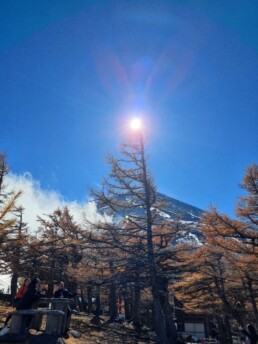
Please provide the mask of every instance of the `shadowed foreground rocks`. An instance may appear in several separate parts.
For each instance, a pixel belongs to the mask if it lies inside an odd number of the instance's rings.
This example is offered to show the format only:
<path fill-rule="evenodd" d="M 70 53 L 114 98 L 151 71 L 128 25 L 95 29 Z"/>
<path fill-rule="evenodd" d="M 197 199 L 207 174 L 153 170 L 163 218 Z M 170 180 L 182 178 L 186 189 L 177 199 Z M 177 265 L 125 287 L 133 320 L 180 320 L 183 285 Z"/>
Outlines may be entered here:
<path fill-rule="evenodd" d="M 59 338 L 55 336 L 47 336 L 43 333 L 32 333 L 29 335 L 25 335 L 21 338 L 17 338 L 17 336 L 7 343 L 28 344 L 95 344 L 151 344 L 156 344 L 156 338 L 155 333 L 146 328 L 147 329 L 142 328 L 140 331 L 135 329 L 132 324 L 124 323 L 108 323 L 108 317 L 103 316 L 100 320 L 102 320 L 96 325 L 91 322 L 93 315 L 91 314 L 82 313 L 73 315 L 68 339 L 68 337 Z M 10 307 L 0 305 L 0 328 L 2 327 L 7 315 L 13 309 Z M 2 340 L 6 337 L 0 337 L 0 344 L 8 342 Z"/>
<path fill-rule="evenodd" d="M 65 343 L 62 338 L 61 338 L 57 336 L 52 336 L 44 334 L 36 335 L 31 335 L 25 334 L 19 335 L 11 334 L 7 334 L 1 337 L 0 338 L 0 343 L 2 344 L 3 343 L 7 344 L 11 343 L 24 344 L 65 344 Z"/>

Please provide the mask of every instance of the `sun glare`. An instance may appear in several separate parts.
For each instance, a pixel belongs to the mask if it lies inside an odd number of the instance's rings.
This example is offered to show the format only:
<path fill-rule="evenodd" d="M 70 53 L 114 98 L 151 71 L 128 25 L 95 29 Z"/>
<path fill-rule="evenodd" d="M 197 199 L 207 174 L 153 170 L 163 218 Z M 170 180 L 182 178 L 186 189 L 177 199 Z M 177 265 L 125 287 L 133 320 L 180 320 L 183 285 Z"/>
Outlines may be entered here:
<path fill-rule="evenodd" d="M 139 118 L 136 118 L 132 119 L 130 123 L 130 127 L 134 130 L 138 130 L 142 127 L 142 123 L 140 119 Z"/>

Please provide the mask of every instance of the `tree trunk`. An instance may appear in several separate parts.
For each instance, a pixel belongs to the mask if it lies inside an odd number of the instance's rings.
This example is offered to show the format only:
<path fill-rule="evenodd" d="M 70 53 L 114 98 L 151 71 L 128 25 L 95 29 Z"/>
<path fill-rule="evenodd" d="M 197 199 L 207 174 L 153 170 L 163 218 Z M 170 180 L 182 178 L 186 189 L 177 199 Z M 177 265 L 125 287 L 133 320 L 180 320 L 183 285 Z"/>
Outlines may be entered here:
<path fill-rule="evenodd" d="M 68 279 L 67 285 L 67 289 L 72 293 L 77 293 L 78 285 L 76 281 L 69 281 Z"/>
<path fill-rule="evenodd" d="M 254 321 L 255 321 L 257 325 L 258 323 L 258 314 L 256 300 L 255 293 L 253 287 L 252 282 L 249 278 L 247 282 L 248 287 L 248 291 L 250 296 L 250 299 L 252 306 L 254 314 Z"/>
<path fill-rule="evenodd" d="M 228 315 L 225 315 L 225 325 L 227 332 L 228 341 L 226 342 L 229 344 L 233 344 L 232 334 L 231 330 L 231 326 L 230 324 Z"/>
<path fill-rule="evenodd" d="M 223 344 L 231 344 L 233 343 L 232 339 L 231 332 L 229 325 L 229 321 L 228 316 L 224 316 L 224 318 L 220 317 L 217 317 L 217 321 L 219 334 L 220 343 Z"/>
<path fill-rule="evenodd" d="M 156 332 L 157 336 L 157 343 L 160 344 L 169 344 L 167 339 L 166 330 L 165 316 L 162 308 L 160 302 L 158 293 L 155 293 L 155 291 L 152 293 L 153 297 L 153 301 L 154 319 L 154 328 Z"/>
<path fill-rule="evenodd" d="M 132 317 L 134 326 L 139 327 L 141 326 L 140 313 L 140 287 L 139 274 L 140 273 L 136 272 L 136 276 L 134 285 L 133 302 L 133 312 Z"/>
<path fill-rule="evenodd" d="M 228 300 L 225 290 L 224 280 L 223 275 L 223 268 L 221 264 L 220 257 L 217 261 L 218 265 L 218 269 L 217 272 L 219 272 L 219 276 L 215 277 L 215 283 L 217 291 L 218 294 L 223 304 L 223 313 L 225 318 L 224 323 L 224 332 L 223 337 L 227 340 L 226 343 L 229 344 L 233 344 L 233 343 L 230 324 L 229 320 L 228 315 L 233 315 L 233 310 L 231 305 L 229 301 Z"/>
<path fill-rule="evenodd" d="M 131 319 L 132 315 L 131 309 L 130 306 L 130 299 L 129 294 L 127 288 L 123 291 L 123 293 L 122 294 L 124 302 L 125 319 L 126 320 L 127 320 Z"/>
<path fill-rule="evenodd" d="M 112 322 L 114 321 L 117 316 L 117 310 L 116 293 L 116 288 L 113 282 L 111 281 L 109 288 L 109 321 Z"/>
<path fill-rule="evenodd" d="M 100 288 L 98 285 L 96 288 L 96 316 L 99 317 L 100 315 L 101 309 L 100 294 Z"/>
<path fill-rule="evenodd" d="M 88 312 L 89 314 L 92 313 L 92 307 L 93 309 L 92 304 L 92 288 L 93 287 L 89 286 L 87 288 L 87 294 L 88 308 Z"/>
<path fill-rule="evenodd" d="M 176 343 L 177 339 L 177 331 L 173 318 L 173 309 L 169 302 L 168 282 L 167 278 L 164 277 L 159 279 L 159 289 L 160 301 L 165 317 L 166 330 L 167 338 L 169 343 Z"/>
<path fill-rule="evenodd" d="M 80 290 L 81 298 L 79 303 L 80 311 L 86 312 L 85 311 L 87 310 L 87 306 L 85 300 L 84 290 L 82 286 L 81 286 Z M 79 301 L 79 298 L 78 299 Z"/>
<path fill-rule="evenodd" d="M 109 321 L 112 322 L 114 321 L 117 316 L 117 306 L 116 291 L 116 287 L 112 278 L 115 272 L 114 265 L 112 261 L 109 261 L 109 265 L 111 276 L 109 288 L 109 317 L 110 315 Z"/>
<path fill-rule="evenodd" d="M 11 302 L 13 302 L 13 300 L 16 294 L 17 288 L 18 277 L 18 273 L 17 272 L 13 272 L 11 279 Z"/>
<path fill-rule="evenodd" d="M 216 320 L 218 331 L 218 336 L 221 344 L 226 344 L 225 341 L 224 332 L 224 328 L 222 318 L 218 316 L 216 316 Z M 223 341 L 224 339 L 224 343 Z"/>
<path fill-rule="evenodd" d="M 173 344 L 177 341 L 170 341 L 167 335 L 166 322 L 166 318 L 159 299 L 158 281 L 153 243 L 152 228 L 153 223 L 151 209 L 151 205 L 150 200 L 151 194 L 150 183 L 148 177 L 145 158 L 144 149 L 143 137 L 140 135 L 141 156 L 143 176 L 142 182 L 144 187 L 145 194 L 146 214 L 146 221 L 147 243 L 147 256 L 148 268 L 150 276 L 151 287 L 153 300 L 154 320 L 154 326 L 157 336 L 157 344 Z"/>

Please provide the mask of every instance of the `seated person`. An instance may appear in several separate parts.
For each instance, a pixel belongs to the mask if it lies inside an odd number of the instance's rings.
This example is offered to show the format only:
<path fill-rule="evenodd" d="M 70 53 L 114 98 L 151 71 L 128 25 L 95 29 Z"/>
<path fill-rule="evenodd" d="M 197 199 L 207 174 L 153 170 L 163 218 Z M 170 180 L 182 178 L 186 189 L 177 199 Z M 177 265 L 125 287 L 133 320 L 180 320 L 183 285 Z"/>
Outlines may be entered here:
<path fill-rule="evenodd" d="M 54 294 L 54 298 L 71 298 L 76 296 L 77 294 L 75 293 L 73 294 L 66 289 L 64 287 L 64 282 L 60 281 L 58 285 L 58 290 L 56 290 Z M 67 308 L 67 313 L 66 315 L 67 319 L 65 331 L 65 334 L 67 334 L 69 330 L 69 326 L 68 324 L 70 323 L 71 313 L 70 305 L 68 305 Z"/>
<path fill-rule="evenodd" d="M 58 285 L 58 289 L 54 294 L 54 298 L 71 298 L 75 296 L 77 295 L 75 294 L 70 293 L 67 289 L 64 288 L 64 282 L 60 281 Z"/>
<path fill-rule="evenodd" d="M 16 304 L 17 306 L 19 302 L 27 290 L 29 285 L 30 285 L 31 281 L 31 279 L 29 278 L 25 278 L 23 283 L 20 287 L 17 292 L 14 300 Z"/>
<path fill-rule="evenodd" d="M 15 297 L 13 301 L 13 306 L 17 308 L 18 307 L 21 300 L 23 296 L 27 290 L 29 285 L 30 285 L 31 281 L 31 279 L 29 278 L 25 278 L 23 283 L 18 290 Z M 11 318 L 11 314 L 9 314 L 6 319 L 4 325 L 5 326 L 7 326 L 9 321 Z"/>
<path fill-rule="evenodd" d="M 40 281 L 38 278 L 34 278 L 31 282 L 27 290 L 20 301 L 18 307 L 17 305 L 17 310 L 28 310 L 32 308 L 33 304 L 41 298 L 41 297 L 45 295 L 45 294 L 44 290 L 42 293 L 41 288 Z M 26 332 L 29 328 L 33 317 L 34 316 L 28 315 L 25 320 L 24 327 Z"/>
<path fill-rule="evenodd" d="M 29 285 L 28 288 L 21 299 L 18 306 L 17 305 L 17 310 L 20 310 L 31 309 L 33 304 L 43 296 L 45 295 L 45 292 L 41 292 L 41 288 L 40 281 L 38 278 L 34 278 Z"/>

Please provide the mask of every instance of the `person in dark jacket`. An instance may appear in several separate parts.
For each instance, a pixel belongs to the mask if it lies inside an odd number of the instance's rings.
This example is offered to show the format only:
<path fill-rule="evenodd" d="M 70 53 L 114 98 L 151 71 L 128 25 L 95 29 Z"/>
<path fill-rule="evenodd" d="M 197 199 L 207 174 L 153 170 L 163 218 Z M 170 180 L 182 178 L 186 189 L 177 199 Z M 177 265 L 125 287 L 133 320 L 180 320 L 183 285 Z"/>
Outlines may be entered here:
<path fill-rule="evenodd" d="M 75 296 L 75 295 L 71 293 L 66 289 L 64 287 L 64 282 L 60 281 L 58 285 L 58 289 L 54 294 L 54 298 L 71 298 Z"/>
<path fill-rule="evenodd" d="M 34 278 L 29 285 L 27 290 L 20 301 L 19 305 L 17 306 L 17 310 L 27 310 L 32 308 L 33 304 L 37 301 L 43 296 L 45 295 L 45 292 L 41 292 L 40 287 L 40 281 L 38 278 Z M 25 332 L 29 327 L 33 316 L 27 316 L 24 324 Z"/>
<path fill-rule="evenodd" d="M 258 335 L 254 326 L 250 324 L 248 324 L 245 331 L 243 328 L 242 332 L 245 334 L 246 338 L 246 343 L 251 344 L 257 344 L 258 342 Z"/>
<path fill-rule="evenodd" d="M 54 294 L 54 298 L 72 298 L 76 296 L 77 294 L 75 293 L 73 294 L 66 289 L 64 287 L 64 282 L 60 281 L 58 285 L 58 290 L 56 290 Z M 68 318 L 71 317 L 71 309 L 69 305 L 68 305 L 67 309 L 67 313 L 66 317 Z M 69 330 L 69 328 L 65 328 L 65 334 L 67 334 Z"/>
<path fill-rule="evenodd" d="M 23 296 L 27 290 L 30 283 L 31 283 L 31 279 L 26 277 L 21 287 L 19 288 L 13 301 L 13 306 L 17 309 L 21 300 Z M 11 319 L 12 313 L 10 313 L 7 317 L 5 321 L 4 326 L 7 326 L 10 319 Z"/>
<path fill-rule="evenodd" d="M 38 278 L 34 278 L 31 282 L 22 298 L 21 299 L 19 305 L 17 306 L 17 310 L 20 310 L 31 309 L 33 304 L 43 296 L 44 296 L 45 293 L 40 291 L 40 281 Z"/>

